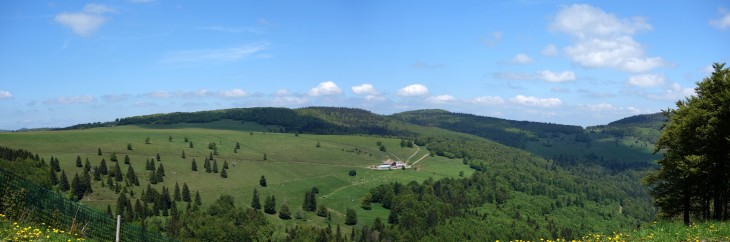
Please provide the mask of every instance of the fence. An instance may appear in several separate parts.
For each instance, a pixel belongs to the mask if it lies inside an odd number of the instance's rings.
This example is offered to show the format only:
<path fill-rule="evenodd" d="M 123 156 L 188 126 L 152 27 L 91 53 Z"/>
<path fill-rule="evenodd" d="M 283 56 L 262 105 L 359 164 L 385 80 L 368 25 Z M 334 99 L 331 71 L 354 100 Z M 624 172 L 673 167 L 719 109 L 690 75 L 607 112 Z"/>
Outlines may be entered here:
<path fill-rule="evenodd" d="M 87 238 L 92 238 L 107 241 L 114 241 L 116 237 L 116 220 L 107 214 L 89 208 L 80 203 L 72 201 L 59 194 L 2 169 L 0 171 L 0 207 L 16 206 L 14 210 L 22 209 L 24 217 L 33 221 L 45 223 L 67 231 L 73 231 Z M 121 241 L 172 241 L 172 239 L 165 237 L 160 234 L 147 231 L 145 227 L 123 222 L 121 228 Z"/>

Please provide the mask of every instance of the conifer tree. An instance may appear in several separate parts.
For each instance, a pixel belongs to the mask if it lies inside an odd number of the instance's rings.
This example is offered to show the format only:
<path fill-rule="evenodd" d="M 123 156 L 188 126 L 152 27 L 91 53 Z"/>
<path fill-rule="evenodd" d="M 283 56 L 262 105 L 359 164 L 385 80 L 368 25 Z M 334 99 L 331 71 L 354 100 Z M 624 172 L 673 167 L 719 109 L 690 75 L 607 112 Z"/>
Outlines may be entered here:
<path fill-rule="evenodd" d="M 160 157 L 159 153 L 157 153 L 156 158 L 157 161 L 161 161 L 161 157 Z"/>
<path fill-rule="evenodd" d="M 164 170 L 162 169 L 157 169 L 156 174 L 157 183 L 158 182 L 163 182 L 164 180 Z"/>
<path fill-rule="evenodd" d="M 199 206 L 203 205 L 202 204 L 202 200 L 198 191 L 196 191 L 195 200 L 195 204 Z"/>
<path fill-rule="evenodd" d="M 112 213 L 112 210 L 110 204 L 108 204 L 107 208 L 107 212 L 106 212 L 108 216 L 113 218 L 114 217 Z"/>
<path fill-rule="evenodd" d="M 127 150 L 131 151 L 132 150 L 133 150 L 132 144 L 130 143 L 128 143 L 127 146 Z"/>
<path fill-rule="evenodd" d="M 108 170 L 105 159 L 102 159 L 100 163 L 99 170 L 100 168 L 100 173 L 103 175 L 108 175 Z"/>
<path fill-rule="evenodd" d="M 97 152 L 98 156 L 100 156 L 102 155 L 102 151 L 99 146 L 98 150 L 98 154 Z"/>
<path fill-rule="evenodd" d="M 265 176 L 261 176 L 260 180 L 260 184 L 262 187 L 266 187 L 267 185 L 266 179 Z"/>
<path fill-rule="evenodd" d="M 113 172 L 114 173 L 113 175 L 116 181 L 119 182 L 123 181 L 123 174 L 120 167 L 118 163 L 115 163 L 115 166 Z"/>
<path fill-rule="evenodd" d="M 165 176 L 165 172 L 164 167 L 162 163 L 161 162 L 157 170 L 161 175 L 161 176 Z"/>
<path fill-rule="evenodd" d="M 271 196 L 267 196 L 267 197 L 265 200 L 264 208 L 264 212 L 268 214 L 275 214 L 276 212 L 276 205 L 275 198 L 272 194 Z"/>
<path fill-rule="evenodd" d="M 251 207 L 257 210 L 261 209 L 261 204 L 260 204 L 258 192 L 256 188 L 254 188 L 252 201 L 251 203 Z"/>
<path fill-rule="evenodd" d="M 213 169 L 212 167 L 213 173 L 218 173 L 218 169 L 217 160 L 213 160 Z"/>
<path fill-rule="evenodd" d="M 57 185 L 59 182 L 56 172 L 51 168 L 50 170 L 49 168 L 49 181 L 51 185 L 52 186 Z"/>
<path fill-rule="evenodd" d="M 192 171 L 197 171 L 197 166 L 195 158 L 193 158 L 192 161 L 192 167 L 191 165 Z"/>
<path fill-rule="evenodd" d="M 125 155 L 124 162 L 124 164 L 128 164 L 129 165 L 131 161 L 130 162 L 130 157 L 127 155 Z"/>
<path fill-rule="evenodd" d="M 158 180 L 157 180 L 158 178 L 156 170 L 153 166 L 152 168 L 149 179 L 151 184 L 157 184 Z"/>
<path fill-rule="evenodd" d="M 88 158 L 85 159 L 84 170 L 89 171 L 91 171 L 91 166 L 90 162 Z"/>
<path fill-rule="evenodd" d="M 84 190 L 77 172 L 72 180 L 71 187 L 72 196 L 74 200 L 80 200 L 83 198 L 84 192 Z"/>
<path fill-rule="evenodd" d="M 316 215 L 322 217 L 327 217 L 328 213 L 327 208 L 322 204 L 320 204 L 317 208 L 317 210 Z"/>
<path fill-rule="evenodd" d="M 89 174 L 89 172 L 84 171 L 80 181 L 85 194 L 89 194 L 93 192 L 92 187 L 91 181 L 91 177 Z"/>
<path fill-rule="evenodd" d="M 82 161 L 80 157 L 81 156 L 77 156 L 76 163 L 76 167 L 83 167 Z"/>
<path fill-rule="evenodd" d="M 190 148 L 194 148 L 193 142 L 191 141 L 190 140 L 189 147 Z"/>
<path fill-rule="evenodd" d="M 356 225 L 357 223 L 357 215 L 355 210 L 351 208 L 348 208 L 346 214 L 345 224 L 348 225 Z"/>
<path fill-rule="evenodd" d="M 286 220 L 291 219 L 291 213 L 289 208 L 285 203 L 283 204 L 282 204 L 279 210 L 279 218 Z"/>
<path fill-rule="evenodd" d="M 176 181 L 174 191 L 174 200 L 177 201 L 181 201 L 182 197 L 181 199 L 181 193 L 180 188 L 178 183 Z"/>
<path fill-rule="evenodd" d="M 237 142 L 236 143 L 235 149 L 240 149 L 240 144 L 241 143 Z"/>
<path fill-rule="evenodd" d="M 224 160 L 223 169 L 229 169 L 229 168 L 228 164 L 226 160 Z"/>
<path fill-rule="evenodd" d="M 140 184 L 135 172 L 132 166 L 128 166 L 127 176 L 127 180 L 131 183 L 136 186 L 139 186 Z"/>
<path fill-rule="evenodd" d="M 223 168 L 220 174 L 220 176 L 223 178 L 227 178 L 227 174 L 226 170 L 228 169 Z"/>
<path fill-rule="evenodd" d="M 64 170 L 60 172 L 62 173 L 61 174 L 59 182 L 59 190 L 63 192 L 65 192 L 69 190 L 70 188 L 69 182 L 67 176 L 65 172 L 65 170 Z"/>
<path fill-rule="evenodd" d="M 191 198 L 190 191 L 186 183 L 184 183 L 182 190 L 182 200 L 189 203 L 190 201 L 191 203 Z"/>
<path fill-rule="evenodd" d="M 182 159 L 186 159 L 185 151 L 183 149 L 181 157 Z"/>

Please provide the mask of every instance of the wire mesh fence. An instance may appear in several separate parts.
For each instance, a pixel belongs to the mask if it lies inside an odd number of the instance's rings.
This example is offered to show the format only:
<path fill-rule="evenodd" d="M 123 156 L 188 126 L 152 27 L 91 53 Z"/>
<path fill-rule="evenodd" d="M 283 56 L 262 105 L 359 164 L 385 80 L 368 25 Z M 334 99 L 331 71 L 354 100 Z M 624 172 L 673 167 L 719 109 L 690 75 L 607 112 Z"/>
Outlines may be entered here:
<path fill-rule="evenodd" d="M 7 171 L 0 169 L 0 208 L 8 215 L 46 224 L 75 233 L 87 238 L 92 238 L 107 241 L 114 241 L 116 237 L 116 220 L 107 214 L 92 209 L 80 203 L 68 199 L 61 195 Z M 144 226 L 123 222 L 121 228 L 121 241 L 174 241 L 156 232 L 148 231 Z"/>

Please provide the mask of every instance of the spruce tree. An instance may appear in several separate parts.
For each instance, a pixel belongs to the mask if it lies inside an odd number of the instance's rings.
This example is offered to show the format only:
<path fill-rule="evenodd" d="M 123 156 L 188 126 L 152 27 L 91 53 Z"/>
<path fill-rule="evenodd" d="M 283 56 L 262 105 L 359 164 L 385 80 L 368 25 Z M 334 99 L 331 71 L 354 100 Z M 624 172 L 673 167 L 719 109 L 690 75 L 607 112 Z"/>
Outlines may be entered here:
<path fill-rule="evenodd" d="M 82 199 L 84 194 L 84 190 L 79 177 L 77 172 L 72 180 L 71 186 L 72 198 L 77 201 Z"/>
<path fill-rule="evenodd" d="M 261 209 L 261 204 L 260 204 L 258 192 L 256 188 L 254 188 L 252 201 L 251 203 L 251 207 L 257 210 Z"/>
<path fill-rule="evenodd" d="M 291 219 L 291 213 L 289 208 L 286 204 L 282 204 L 279 211 L 279 218 L 286 220 Z"/>
<path fill-rule="evenodd" d="M 102 155 L 102 151 L 99 146 L 98 150 L 98 154 L 97 152 L 98 156 L 100 156 Z"/>
<path fill-rule="evenodd" d="M 113 171 L 114 173 L 113 175 L 116 181 L 119 182 L 123 181 L 123 174 L 120 167 L 118 163 L 115 163 L 115 166 Z"/>
<path fill-rule="evenodd" d="M 178 183 L 176 181 L 174 191 L 174 200 L 177 201 L 181 201 L 182 197 L 181 199 L 181 193 L 180 188 Z"/>
<path fill-rule="evenodd" d="M 56 172 L 51 168 L 50 170 L 49 168 L 49 181 L 51 186 L 57 185 L 59 182 Z"/>
<path fill-rule="evenodd" d="M 59 182 L 59 190 L 63 192 L 65 192 L 69 190 L 70 188 L 69 182 L 64 170 L 62 170 Z"/>
<path fill-rule="evenodd" d="M 227 174 L 226 170 L 228 169 L 223 168 L 220 174 L 220 176 L 223 178 L 227 178 Z"/>
<path fill-rule="evenodd" d="M 76 167 L 83 167 L 82 161 L 80 157 L 81 156 L 77 156 L 76 163 Z"/>
<path fill-rule="evenodd" d="M 275 198 L 272 194 L 271 196 L 267 196 L 267 197 L 265 200 L 264 208 L 264 212 L 268 214 L 275 214 L 276 212 L 276 205 Z"/>
<path fill-rule="evenodd" d="M 191 165 L 192 171 L 197 171 L 197 166 L 195 158 L 193 158 L 192 161 L 192 167 Z"/>
<path fill-rule="evenodd" d="M 159 153 L 157 153 L 156 158 L 156 159 L 158 162 L 161 161 L 161 157 L 160 157 Z"/>
<path fill-rule="evenodd" d="M 128 164 L 129 166 L 130 162 L 130 157 L 127 155 L 125 155 L 124 162 L 124 164 Z"/>
<path fill-rule="evenodd" d="M 224 160 L 223 169 L 229 169 L 229 168 L 228 164 L 226 160 Z"/>
<path fill-rule="evenodd" d="M 100 173 L 103 175 L 108 175 L 108 170 L 105 159 L 102 159 L 100 163 L 99 170 L 100 168 Z"/>
<path fill-rule="evenodd" d="M 202 200 L 198 191 L 196 191 L 195 200 L 195 204 L 199 206 L 203 205 L 202 204 Z"/>
<path fill-rule="evenodd" d="M 156 179 L 158 178 L 156 170 L 153 165 L 149 179 L 151 184 L 157 184 L 158 180 Z"/>
<path fill-rule="evenodd" d="M 193 142 L 191 141 L 190 140 L 189 147 L 190 148 L 194 148 Z"/>
<path fill-rule="evenodd" d="M 93 192 L 92 188 L 91 179 L 89 172 L 84 172 L 81 174 L 83 174 L 80 181 L 85 194 L 89 194 Z"/>
<path fill-rule="evenodd" d="M 127 150 L 131 151 L 132 150 L 133 150 L 132 144 L 130 143 L 128 143 L 127 146 Z"/>
<path fill-rule="evenodd" d="M 348 208 L 346 214 L 345 224 L 348 225 L 356 225 L 357 223 L 357 215 L 355 210 L 351 208 Z"/>
<path fill-rule="evenodd" d="M 212 167 L 213 173 L 218 173 L 218 169 L 217 160 L 213 160 L 213 169 Z"/>
<path fill-rule="evenodd" d="M 85 159 L 84 170 L 89 171 L 91 171 L 91 166 L 90 162 L 88 158 Z"/>
<path fill-rule="evenodd" d="M 182 200 L 189 203 L 190 201 L 191 203 L 191 198 L 190 191 L 186 183 L 184 183 L 182 190 Z"/>
<path fill-rule="evenodd" d="M 267 182 L 266 181 L 265 176 L 261 176 L 260 180 L 260 184 L 262 187 L 266 187 L 267 186 Z"/>
<path fill-rule="evenodd" d="M 161 176 L 165 176 L 165 172 L 164 167 L 162 163 L 161 162 L 157 170 L 161 175 Z"/>
<path fill-rule="evenodd" d="M 186 159 L 185 151 L 183 149 L 181 157 L 182 159 Z"/>
<path fill-rule="evenodd" d="M 140 184 L 135 172 L 132 166 L 128 166 L 127 176 L 127 180 L 131 183 L 136 186 L 139 186 Z"/>
<path fill-rule="evenodd" d="M 107 208 L 107 212 L 106 212 L 108 216 L 113 218 L 115 216 L 112 214 L 112 210 L 110 204 L 108 204 Z"/>
<path fill-rule="evenodd" d="M 157 169 L 156 176 L 157 182 L 163 182 L 164 180 L 164 169 Z"/>

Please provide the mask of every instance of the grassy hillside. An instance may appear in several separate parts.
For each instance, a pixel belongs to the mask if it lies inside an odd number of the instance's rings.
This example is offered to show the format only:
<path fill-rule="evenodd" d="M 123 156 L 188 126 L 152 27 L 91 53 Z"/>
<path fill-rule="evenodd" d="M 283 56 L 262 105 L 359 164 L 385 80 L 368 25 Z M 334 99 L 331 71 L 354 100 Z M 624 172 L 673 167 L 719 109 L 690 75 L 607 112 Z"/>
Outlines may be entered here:
<path fill-rule="evenodd" d="M 522 149 L 566 165 L 574 165 L 582 163 L 596 163 L 611 169 L 625 169 L 631 167 L 639 168 L 651 166 L 653 160 L 658 159 L 653 153 L 653 143 L 659 135 L 659 130 L 663 121 L 661 114 L 643 115 L 626 118 L 603 126 L 595 126 L 584 129 L 578 126 L 574 126 L 524 121 L 517 121 L 467 114 L 453 113 L 441 110 L 417 110 L 392 115 L 394 118 L 415 124 L 441 128 L 476 135 L 510 146 Z"/>
<path fill-rule="evenodd" d="M 30 149 L 46 158 L 52 156 L 59 158 L 61 167 L 71 177 L 76 173 L 82 174 L 82 169 L 75 166 L 76 157 L 80 156 L 82 160 L 90 159 L 92 166 L 98 166 L 101 159 L 105 159 L 108 166 L 114 165 L 109 156 L 115 152 L 121 165 L 124 156 L 128 155 L 137 174 L 141 178 L 142 186 L 132 188 L 138 195 L 146 186 L 150 172 L 145 170 L 146 159 L 154 159 L 158 153 L 165 168 L 166 175 L 163 183 L 153 186 L 159 190 L 163 186 L 172 189 L 177 181 L 181 187 L 184 181 L 194 191 L 199 191 L 205 204 L 224 194 L 232 195 L 238 203 L 248 205 L 251 200 L 253 188 L 257 188 L 262 196 L 275 195 L 278 201 L 285 202 L 292 208 L 301 208 L 305 192 L 316 186 L 320 191 L 318 202 L 332 209 L 334 220 L 343 220 L 345 209 L 359 207 L 361 198 L 368 189 L 382 183 L 396 181 L 404 183 L 423 180 L 427 178 L 457 177 L 461 171 L 467 176 L 474 171 L 460 162 L 441 157 L 430 157 L 427 150 L 418 147 L 410 148 L 400 148 L 400 139 L 394 139 L 364 136 L 290 134 L 261 132 L 272 127 L 249 123 L 224 120 L 203 124 L 189 124 L 124 126 L 80 130 L 7 133 L 0 135 L 0 146 Z M 94 193 L 84 198 L 83 202 L 104 211 L 108 204 L 115 205 L 117 194 L 96 182 L 94 188 Z M 215 143 L 218 148 L 217 162 L 220 169 L 226 161 L 229 165 L 228 178 L 221 178 L 219 174 L 203 172 L 204 157 L 211 155 L 208 143 Z M 414 162 L 425 156 L 423 160 L 416 164 L 417 169 L 386 171 L 376 171 L 366 168 L 388 159 Z M 377 216 L 384 217 L 388 214 L 380 208 L 369 212 L 362 212 L 358 215 L 365 221 L 371 221 Z M 260 176 L 265 176 L 268 184 L 266 188 L 259 186 Z M 309 213 L 309 218 L 315 223 L 320 223 L 324 220 Z M 199 171 L 195 172 L 191 170 L 192 159 L 196 159 Z M 389 152 L 381 152 L 376 144 L 380 140 Z M 355 170 L 358 174 L 353 177 L 348 175 L 349 170 Z M 195 148 L 189 148 L 189 143 L 183 142 L 186 136 Z M 240 144 L 241 149 L 234 153 L 236 142 Z M 133 150 L 127 150 L 127 144 L 132 144 Z M 96 155 L 99 147 L 104 155 Z M 146 137 L 150 137 L 150 144 L 145 144 Z M 268 160 L 262 160 L 265 153 Z M 184 150 L 186 158 L 181 158 Z M 315 147 L 319 141 L 320 147 Z"/>
<path fill-rule="evenodd" d="M 262 204 L 265 196 L 276 195 L 277 206 L 285 202 L 292 210 L 293 217 L 302 206 L 305 192 L 318 187 L 317 203 L 329 207 L 335 224 L 343 224 L 347 208 L 357 209 L 358 226 L 371 225 L 377 216 L 383 221 L 391 217 L 412 218 L 420 222 L 402 224 L 395 221 L 379 235 L 394 240 L 439 239 L 453 236 L 463 226 L 486 228 L 462 239 L 547 238 L 554 238 L 625 229 L 653 218 L 655 212 L 645 188 L 638 182 L 644 173 L 629 166 L 621 173 L 585 162 L 582 158 L 573 163 L 548 156 L 553 150 L 540 146 L 530 151 L 507 146 L 478 135 L 491 132 L 467 132 L 453 127 L 464 127 L 479 131 L 483 127 L 478 116 L 470 116 L 467 124 L 459 124 L 460 116 L 438 111 L 430 115 L 443 118 L 438 127 L 426 126 L 357 109 L 316 107 L 299 109 L 265 108 L 234 109 L 187 113 L 161 114 L 124 118 L 114 122 L 82 125 L 63 131 L 41 131 L 0 134 L 0 145 L 31 150 L 45 157 L 58 156 L 62 167 L 70 177 L 83 170 L 74 166 L 77 155 L 97 167 L 103 158 L 111 167 L 110 157 L 114 152 L 121 162 L 127 154 L 143 186 L 131 188 L 138 197 L 147 184 L 150 172 L 145 170 L 145 163 L 159 154 L 166 173 L 163 183 L 152 186 L 159 191 L 165 185 L 171 192 L 175 184 L 187 183 L 193 193 L 200 191 L 205 209 L 221 195 L 231 195 L 238 207 L 249 207 L 253 188 L 258 188 Z M 587 133 L 573 126 L 561 126 L 528 122 L 505 130 L 530 137 L 523 145 L 528 148 L 534 143 L 570 139 L 561 150 L 581 158 L 587 153 L 579 148 L 584 135 L 605 135 Z M 104 211 L 108 204 L 115 204 L 117 194 L 94 181 L 94 191 L 82 201 Z M 306 211 L 303 219 L 281 220 L 275 215 L 266 215 L 276 226 L 307 225 L 320 227 L 326 225 L 326 220 Z M 225 161 L 229 165 L 228 178 L 203 171 L 203 160 L 214 151 L 207 147 L 214 144 L 219 154 L 213 155 L 220 169 Z M 366 168 L 388 159 L 399 160 L 416 165 L 414 170 L 377 171 Z M 372 210 L 360 210 L 361 200 L 367 193 L 373 196 Z M 149 219 L 153 228 L 164 226 L 164 219 Z M 260 176 L 265 176 L 268 184 L 265 188 L 259 185 Z M 191 171 L 192 158 L 197 160 L 198 172 Z M 606 152 L 625 152 L 614 144 L 615 150 Z M 348 176 L 350 170 L 356 171 L 356 176 Z M 277 237 L 285 227 L 278 227 Z M 362 234 L 371 234 L 363 228 Z M 411 148 L 402 144 L 415 144 Z M 234 149 L 238 141 L 240 149 Z"/>

